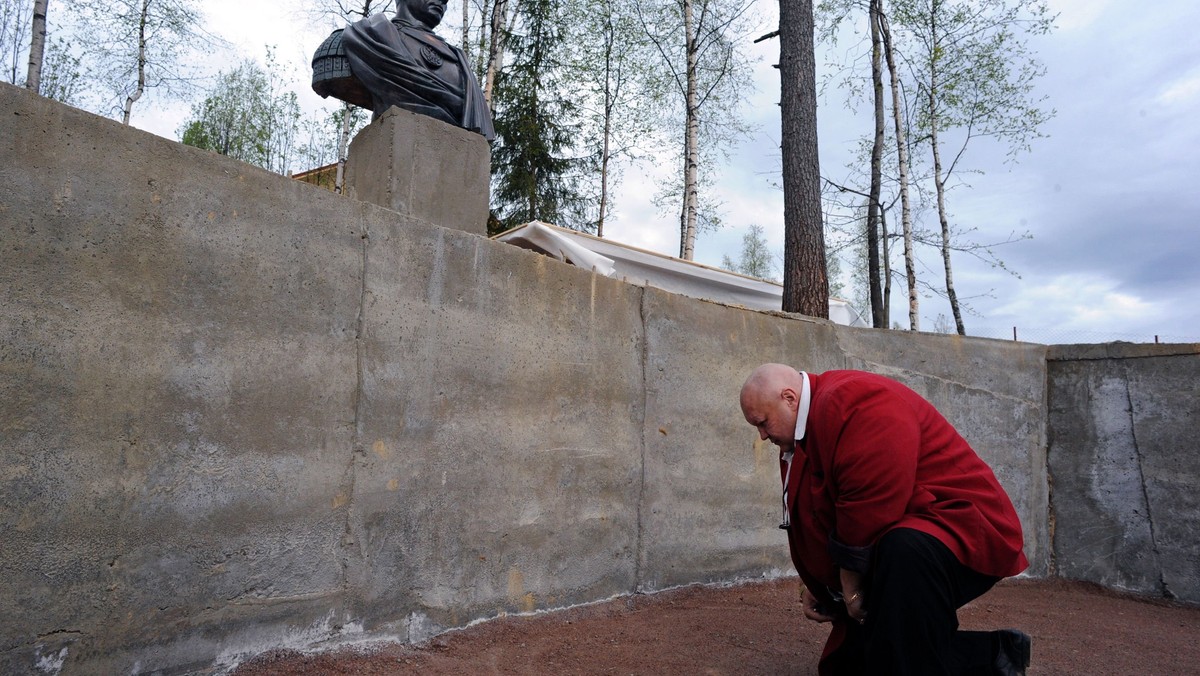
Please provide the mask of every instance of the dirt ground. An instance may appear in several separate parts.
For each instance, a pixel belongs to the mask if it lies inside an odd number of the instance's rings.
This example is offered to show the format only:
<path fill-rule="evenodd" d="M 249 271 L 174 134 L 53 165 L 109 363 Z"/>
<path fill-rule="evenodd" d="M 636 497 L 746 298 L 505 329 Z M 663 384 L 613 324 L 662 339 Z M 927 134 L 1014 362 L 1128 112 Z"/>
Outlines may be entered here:
<path fill-rule="evenodd" d="M 808 622 L 800 611 L 797 596 L 798 581 L 794 578 L 722 588 L 696 586 L 650 595 L 644 595 L 528 617 L 506 617 L 442 635 L 419 647 L 392 644 L 317 654 L 271 653 L 244 664 L 233 673 L 240 676 L 309 674 L 420 675 L 481 674 L 812 674 L 829 626 Z M 1147 675 L 1200 674 L 1200 608 L 1123 596 L 1089 585 L 1059 581 L 1006 581 L 960 611 L 962 629 L 1018 628 L 1033 636 L 1033 658 L 1029 674 Z"/>

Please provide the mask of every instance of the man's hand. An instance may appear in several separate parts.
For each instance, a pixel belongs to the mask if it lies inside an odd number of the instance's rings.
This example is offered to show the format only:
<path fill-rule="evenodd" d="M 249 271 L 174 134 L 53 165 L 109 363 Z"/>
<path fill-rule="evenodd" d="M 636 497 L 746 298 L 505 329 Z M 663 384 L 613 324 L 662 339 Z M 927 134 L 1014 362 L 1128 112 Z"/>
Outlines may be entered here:
<path fill-rule="evenodd" d="M 809 619 L 818 622 L 832 622 L 835 618 L 829 615 L 822 613 L 818 608 L 818 600 L 806 587 L 802 587 L 801 598 L 804 615 Z"/>
<path fill-rule="evenodd" d="M 865 605 L 865 591 L 862 574 L 845 569 L 841 569 L 840 576 L 843 598 L 848 615 L 854 620 L 861 624 L 865 621 L 866 616 Z"/>

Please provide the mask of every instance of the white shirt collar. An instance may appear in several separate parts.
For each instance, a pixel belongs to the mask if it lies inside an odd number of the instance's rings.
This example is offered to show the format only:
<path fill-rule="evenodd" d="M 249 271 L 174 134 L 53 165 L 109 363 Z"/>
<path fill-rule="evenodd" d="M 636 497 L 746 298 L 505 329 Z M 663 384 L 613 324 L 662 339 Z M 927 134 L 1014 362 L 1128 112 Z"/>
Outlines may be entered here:
<path fill-rule="evenodd" d="M 806 424 L 811 402 L 811 388 L 808 375 L 806 372 L 801 371 L 802 385 L 799 403 L 797 413 L 797 420 L 794 435 L 794 440 L 799 441 L 805 437 L 806 429 Z"/>

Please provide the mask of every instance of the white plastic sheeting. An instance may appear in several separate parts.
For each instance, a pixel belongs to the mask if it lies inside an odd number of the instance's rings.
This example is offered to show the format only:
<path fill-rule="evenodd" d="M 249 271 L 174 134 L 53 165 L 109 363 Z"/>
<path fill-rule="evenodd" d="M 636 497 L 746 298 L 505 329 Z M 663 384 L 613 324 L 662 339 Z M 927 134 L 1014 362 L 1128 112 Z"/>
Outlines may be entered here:
<path fill-rule="evenodd" d="M 739 305 L 752 309 L 780 311 L 782 304 L 782 285 L 775 283 L 632 247 L 537 221 L 497 234 L 494 239 L 535 251 L 589 270 L 634 284 L 654 287 L 692 297 Z M 869 326 L 853 307 L 844 300 L 830 298 L 830 320 L 842 325 L 864 327 Z"/>

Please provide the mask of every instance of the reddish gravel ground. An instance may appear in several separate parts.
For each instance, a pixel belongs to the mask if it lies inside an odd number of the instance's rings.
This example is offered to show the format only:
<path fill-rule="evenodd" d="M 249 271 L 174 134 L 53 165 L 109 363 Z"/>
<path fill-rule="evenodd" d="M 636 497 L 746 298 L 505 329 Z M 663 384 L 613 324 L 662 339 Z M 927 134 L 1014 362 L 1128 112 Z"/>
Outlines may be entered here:
<path fill-rule="evenodd" d="M 395 644 L 314 654 L 279 652 L 261 656 L 234 671 L 237 676 L 310 674 L 423 675 L 494 674 L 812 674 L 829 627 L 804 620 L 796 598 L 798 582 L 795 578 L 721 588 L 694 587 L 612 601 L 530 617 L 506 617 L 442 635 L 419 647 Z M 1149 675 L 1200 674 L 1200 608 L 1124 596 L 1089 585 L 1060 581 L 1006 581 L 959 612 L 963 629 L 1018 628 L 1033 636 L 1033 661 L 1028 674 Z"/>

